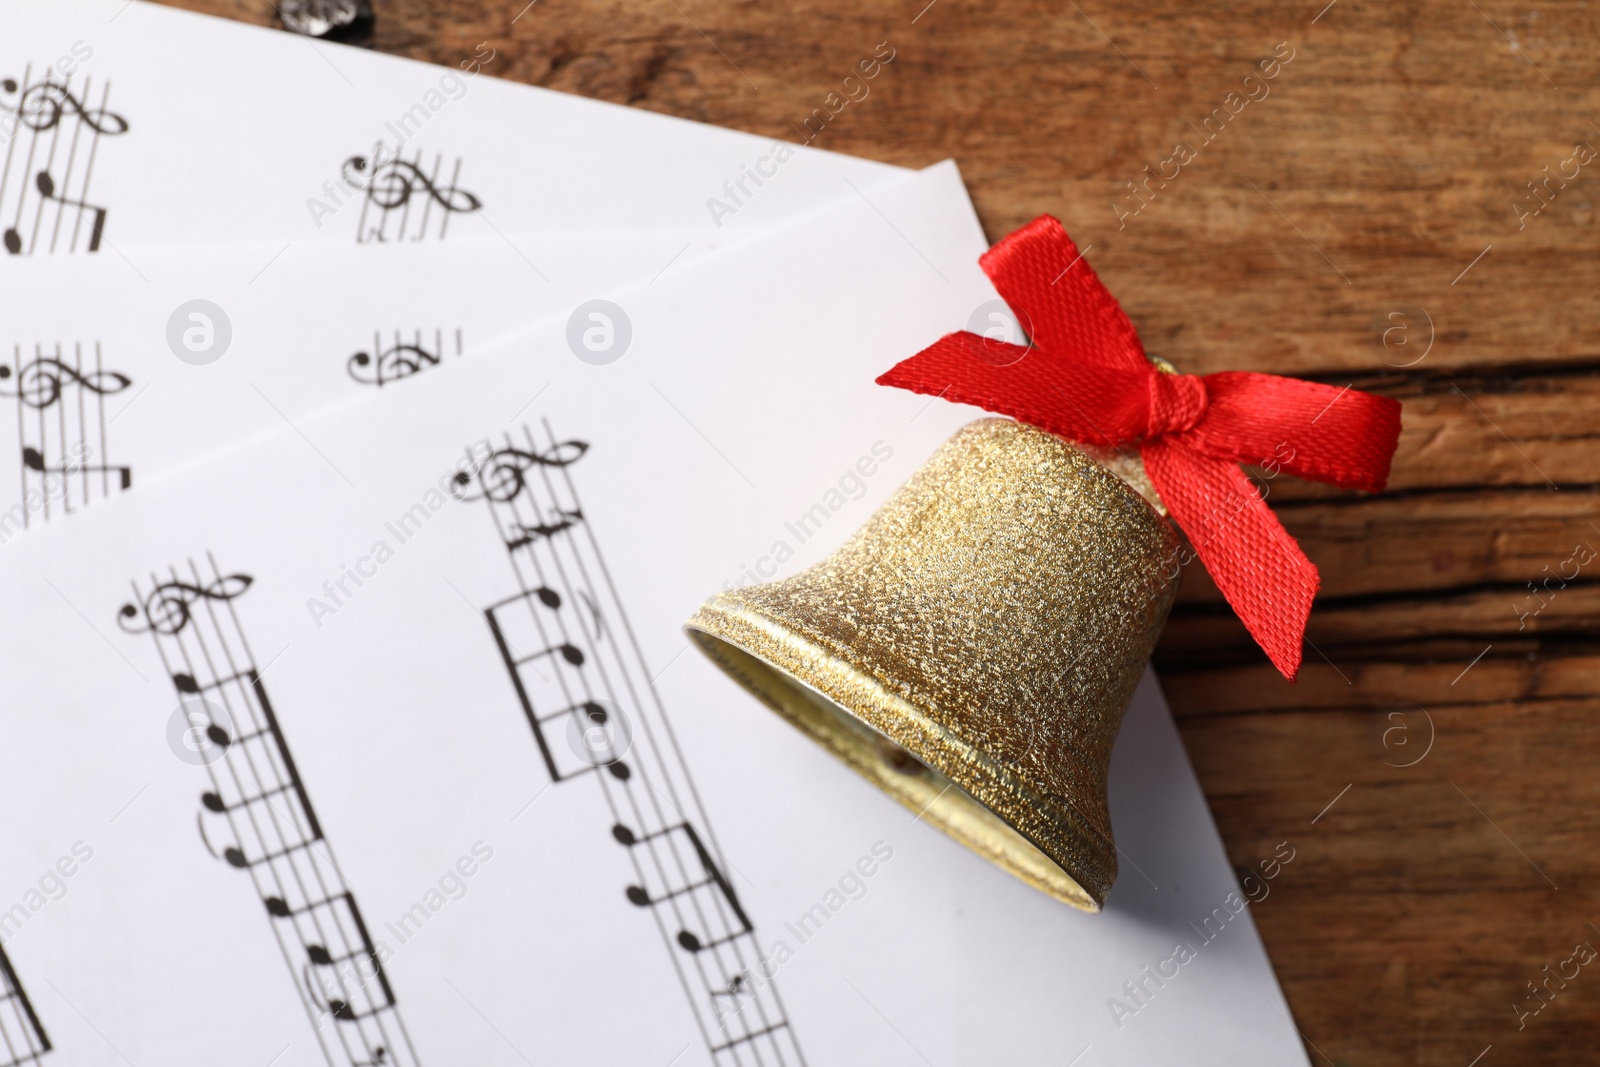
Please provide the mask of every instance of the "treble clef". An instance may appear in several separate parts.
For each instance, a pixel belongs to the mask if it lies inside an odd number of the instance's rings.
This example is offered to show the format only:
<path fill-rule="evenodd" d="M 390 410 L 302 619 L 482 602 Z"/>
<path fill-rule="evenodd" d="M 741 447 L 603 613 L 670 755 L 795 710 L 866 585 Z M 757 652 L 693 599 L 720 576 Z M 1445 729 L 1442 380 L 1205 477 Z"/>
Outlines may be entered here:
<path fill-rule="evenodd" d="M 347 372 L 355 381 L 380 387 L 386 383 L 404 378 L 439 363 L 439 356 L 429 352 L 419 345 L 411 344 L 399 344 L 378 353 L 374 356 L 365 351 L 358 351 L 347 361 Z"/>
<path fill-rule="evenodd" d="M 235 574 L 221 577 L 205 586 L 179 581 L 172 581 L 158 584 L 140 605 L 126 603 L 119 610 L 119 626 L 128 633 L 152 632 L 168 636 L 178 635 L 192 619 L 192 607 L 199 601 L 231 601 L 249 589 L 253 581 L 250 575 Z M 144 625 L 137 622 L 142 613 Z"/>
<path fill-rule="evenodd" d="M 120 373 L 112 371 L 96 371 L 85 374 L 53 357 L 41 356 L 23 366 L 17 376 L 16 392 L 8 392 L 4 385 L 0 385 L 0 396 L 16 396 L 23 404 L 36 409 L 48 408 L 61 399 L 64 384 L 74 382 L 101 396 L 117 393 L 131 385 L 131 379 Z M 11 367 L 0 365 L 0 384 L 9 381 L 14 373 Z"/>
<path fill-rule="evenodd" d="M 452 491 L 459 500 L 468 501 L 486 498 L 497 503 L 508 503 L 516 499 L 526 486 L 526 473 L 535 467 L 563 468 L 577 462 L 589 448 L 588 442 L 572 440 L 554 444 L 545 451 L 528 451 L 512 448 L 497 449 L 471 473 L 463 470 L 455 475 Z M 470 496 L 465 488 L 471 484 L 474 473 L 483 491 Z"/>
<path fill-rule="evenodd" d="M 386 211 L 407 205 L 414 193 L 426 194 L 446 211 L 453 213 L 468 213 L 478 211 L 483 204 L 474 194 L 451 185 L 438 186 L 414 164 L 401 160 L 392 160 L 377 166 L 370 174 L 365 174 L 372 163 L 364 156 L 353 156 L 343 163 L 342 173 L 345 180 L 354 187 L 366 189 L 368 201 Z"/>
<path fill-rule="evenodd" d="M 129 125 L 126 119 L 106 109 L 86 109 L 65 85 L 47 81 L 33 85 L 25 90 L 14 108 L 0 104 L 0 108 L 17 115 L 22 124 L 35 131 L 45 131 L 56 127 L 66 113 L 76 114 L 82 122 L 97 133 L 113 136 L 128 132 Z M 7 78 L 0 82 L 0 89 L 9 94 L 17 92 L 19 84 L 13 79 Z"/>

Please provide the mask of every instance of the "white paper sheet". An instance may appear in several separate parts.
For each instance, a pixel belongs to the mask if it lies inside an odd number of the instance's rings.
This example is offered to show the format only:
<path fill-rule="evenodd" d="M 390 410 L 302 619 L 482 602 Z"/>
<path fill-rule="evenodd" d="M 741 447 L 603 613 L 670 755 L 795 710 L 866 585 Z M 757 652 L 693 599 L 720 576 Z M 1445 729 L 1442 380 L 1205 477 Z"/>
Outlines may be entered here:
<path fill-rule="evenodd" d="M 382 399 L 337 408 L 0 550 L 7 691 L 0 803 L 13 812 L 0 862 L 3 947 L 62 1063 L 323 1064 L 383 1063 L 1278 1064 L 1306 1062 L 1248 913 L 1227 906 L 1238 889 L 1155 685 L 1142 687 L 1113 759 L 1112 819 L 1127 865 L 1102 916 L 1085 916 L 1034 892 L 914 819 L 756 704 L 688 648 L 678 626 L 704 596 L 781 553 L 785 572 L 824 556 L 972 412 L 871 385 L 880 369 L 955 327 L 994 295 L 974 263 L 984 244 L 974 218 L 951 218 L 943 196 L 909 194 L 873 209 L 860 203 L 622 298 L 635 331 L 625 358 L 601 367 L 578 361 L 558 328 L 402 384 Z M 553 782 L 517 686 L 540 715 L 603 699 L 620 761 Z M 313 808 L 321 832 L 292 858 L 257 864 L 264 834 L 225 809 L 254 774 L 285 789 L 256 805 L 261 824 L 304 835 Z M 1109 1004 L 1182 941 L 1195 956 L 1117 1025 Z M 583 767 L 583 720 L 555 716 L 542 734 L 559 771 Z M 227 745 L 185 746 L 195 697 L 212 701 L 198 725 L 228 723 Z M 357 901 L 384 975 L 362 962 L 344 892 Z M 831 517 L 802 539 L 786 523 L 820 501 Z M 269 698 L 282 734 L 251 739 Z M 1208 942 L 1195 930 L 1218 908 L 1228 915 Z M 487 467 L 468 459 L 482 441 L 503 452 Z M 318 893 L 338 898 L 317 914 L 296 912 Z M 260 684 L 210 685 L 253 669 Z M 464 503 L 446 498 L 465 464 Z M 683 824 L 706 846 L 701 863 Z"/>
<path fill-rule="evenodd" d="M 402 379 L 488 348 L 503 337 L 550 319 L 627 329 L 610 311 L 591 321 L 595 301 L 637 285 L 649 287 L 701 260 L 804 222 L 804 214 L 779 226 L 711 240 L 670 230 L 647 230 L 624 237 L 567 235 L 369 248 L 307 244 L 156 252 L 34 260 L 7 284 L 0 365 L 0 538 L 57 520 L 227 446 L 304 418 L 322 407 L 391 387 Z M 945 185 L 952 211 L 970 210 L 958 180 Z M 910 176 L 898 174 L 877 196 Z"/>
<path fill-rule="evenodd" d="M 19 258 L 88 253 L 99 223 L 99 251 L 236 242 L 436 242 L 502 233 L 620 233 L 655 228 L 685 230 L 704 238 L 769 226 L 842 195 L 841 176 L 867 192 L 900 172 L 897 168 L 498 80 L 492 44 L 467 44 L 456 67 L 439 67 L 127 0 L 5 0 L 0 5 L 0 181 L 0 223 Z"/>

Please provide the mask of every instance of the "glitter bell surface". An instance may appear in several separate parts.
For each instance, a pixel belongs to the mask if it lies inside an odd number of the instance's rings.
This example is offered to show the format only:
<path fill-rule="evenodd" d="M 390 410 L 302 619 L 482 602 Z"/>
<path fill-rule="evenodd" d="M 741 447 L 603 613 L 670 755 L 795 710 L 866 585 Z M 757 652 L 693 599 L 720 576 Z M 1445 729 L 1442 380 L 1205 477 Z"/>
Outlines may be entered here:
<path fill-rule="evenodd" d="M 790 578 L 717 595 L 685 625 L 693 642 L 738 682 L 806 734 L 935 827 L 1040 890 L 1087 912 L 1100 910 L 1118 869 L 1107 807 L 1106 781 L 1114 737 L 1176 594 L 1178 537 L 1156 506 L 1136 460 L 1099 460 L 1061 438 L 1018 422 L 990 418 L 970 424 L 946 443 L 854 536 L 825 561 Z"/>

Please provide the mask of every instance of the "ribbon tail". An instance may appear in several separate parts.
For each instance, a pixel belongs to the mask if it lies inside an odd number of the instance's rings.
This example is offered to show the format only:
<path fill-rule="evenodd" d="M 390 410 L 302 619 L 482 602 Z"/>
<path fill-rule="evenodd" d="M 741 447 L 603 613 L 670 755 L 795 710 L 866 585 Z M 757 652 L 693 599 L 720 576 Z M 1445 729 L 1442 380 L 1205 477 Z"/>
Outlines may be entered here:
<path fill-rule="evenodd" d="M 1302 657 L 1302 646 L 1309 612 L 1321 581 L 1317 570 L 1267 506 L 1261 494 L 1235 463 L 1216 460 L 1171 439 L 1157 439 L 1143 444 L 1142 455 L 1148 473 L 1164 504 L 1187 536 L 1218 587 L 1270 661 L 1290 681 L 1295 680 Z"/>
<path fill-rule="evenodd" d="M 1254 372 L 1221 372 L 1205 376 L 1209 407 L 1206 419 L 1192 430 L 1185 442 L 1193 449 L 1219 459 L 1256 465 L 1345 488 L 1377 492 L 1385 488 L 1401 430 L 1401 405 L 1395 400 L 1358 391 Z"/>

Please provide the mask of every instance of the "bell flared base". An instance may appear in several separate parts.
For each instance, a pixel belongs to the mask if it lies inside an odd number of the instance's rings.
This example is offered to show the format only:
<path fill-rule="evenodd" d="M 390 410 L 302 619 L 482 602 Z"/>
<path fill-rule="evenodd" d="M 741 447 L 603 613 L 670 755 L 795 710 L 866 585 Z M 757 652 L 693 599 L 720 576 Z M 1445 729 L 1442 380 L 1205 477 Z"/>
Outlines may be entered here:
<path fill-rule="evenodd" d="M 1052 807 L 1032 790 L 867 674 L 832 657 L 826 650 L 727 595 L 712 598 L 685 626 L 697 647 L 741 685 L 795 727 L 937 829 L 1037 889 L 1078 909 L 1098 913 L 1116 872 L 1098 858 L 1109 844 L 1085 828 L 1057 821 L 1046 830 L 1052 852 L 1063 858 L 1060 864 L 996 812 L 1016 811 L 1019 821 L 1038 825 L 1040 813 Z M 815 677 L 836 699 L 806 680 Z"/>

